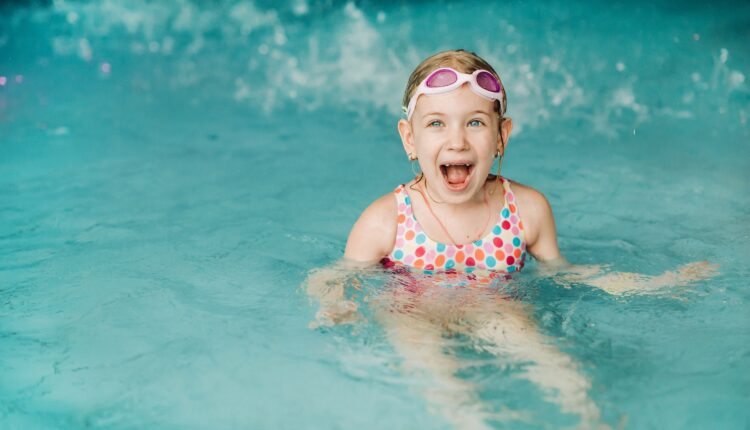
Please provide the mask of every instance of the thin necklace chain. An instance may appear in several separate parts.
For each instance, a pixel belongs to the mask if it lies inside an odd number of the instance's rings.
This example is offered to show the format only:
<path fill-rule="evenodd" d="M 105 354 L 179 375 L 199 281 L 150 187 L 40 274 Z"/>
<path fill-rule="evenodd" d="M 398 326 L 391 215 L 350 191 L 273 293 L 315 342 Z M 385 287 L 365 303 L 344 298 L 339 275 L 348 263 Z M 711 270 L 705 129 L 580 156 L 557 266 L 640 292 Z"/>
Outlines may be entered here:
<path fill-rule="evenodd" d="M 421 187 L 416 187 L 417 191 L 421 193 L 429 211 L 433 217 L 437 222 L 444 232 L 454 245 L 458 245 L 459 244 L 450 234 L 445 226 L 441 221 L 439 217 L 433 211 L 429 202 L 430 196 L 429 199 L 426 197 L 424 192 L 422 192 Z M 483 201 L 487 208 L 487 218 L 481 230 L 478 235 L 481 238 L 488 225 L 491 218 L 491 209 L 487 197 L 487 192 L 486 187 L 483 186 Z M 429 196 L 426 185 L 426 177 L 424 186 L 426 194 Z M 439 202 L 435 201 L 437 203 L 443 203 Z"/>

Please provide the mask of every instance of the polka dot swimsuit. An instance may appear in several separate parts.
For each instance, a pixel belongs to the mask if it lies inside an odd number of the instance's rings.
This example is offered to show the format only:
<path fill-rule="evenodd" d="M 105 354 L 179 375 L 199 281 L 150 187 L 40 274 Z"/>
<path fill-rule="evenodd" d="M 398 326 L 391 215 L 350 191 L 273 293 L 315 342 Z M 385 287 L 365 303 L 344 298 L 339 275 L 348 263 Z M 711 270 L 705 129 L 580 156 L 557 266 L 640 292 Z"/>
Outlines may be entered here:
<path fill-rule="evenodd" d="M 396 240 L 394 248 L 381 262 L 387 267 L 402 265 L 428 272 L 453 272 L 460 271 L 470 273 L 476 271 L 487 273 L 511 273 L 523 268 L 526 255 L 526 243 L 524 239 L 523 223 L 520 219 L 509 181 L 501 177 L 504 190 L 505 203 L 492 230 L 484 237 L 471 243 L 457 245 L 438 243 L 429 238 L 413 214 L 410 197 L 406 193 L 404 183 L 394 190 L 398 211 Z"/>

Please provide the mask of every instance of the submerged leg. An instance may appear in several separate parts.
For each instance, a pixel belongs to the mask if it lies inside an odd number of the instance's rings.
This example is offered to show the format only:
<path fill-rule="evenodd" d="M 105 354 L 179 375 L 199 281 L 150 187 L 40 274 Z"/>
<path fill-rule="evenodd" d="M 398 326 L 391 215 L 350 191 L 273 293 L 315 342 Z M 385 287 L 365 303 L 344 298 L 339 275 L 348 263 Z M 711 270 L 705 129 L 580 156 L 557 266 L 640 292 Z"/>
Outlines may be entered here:
<path fill-rule="evenodd" d="M 462 324 L 456 325 L 455 329 L 460 330 L 485 344 L 481 347 L 495 355 L 526 363 L 525 370 L 522 376 L 540 387 L 545 393 L 547 399 L 559 405 L 562 411 L 580 416 L 582 427 L 587 428 L 599 426 L 600 414 L 597 405 L 587 396 L 591 385 L 587 378 L 579 372 L 577 363 L 568 355 L 561 351 L 552 343 L 552 339 L 540 333 L 521 303 L 507 300 L 486 300 L 475 310 L 466 310 L 466 317 Z"/>
<path fill-rule="evenodd" d="M 374 306 L 375 317 L 384 328 L 391 343 L 396 351 L 403 359 L 404 370 L 412 374 L 425 376 L 429 379 L 423 388 L 424 394 L 431 409 L 442 415 L 457 429 L 491 429 L 484 421 L 487 416 L 482 407 L 473 384 L 456 376 L 460 366 L 457 359 L 445 352 L 449 342 L 444 336 L 443 327 L 430 320 L 428 316 L 416 310 L 395 310 L 386 306 Z"/>

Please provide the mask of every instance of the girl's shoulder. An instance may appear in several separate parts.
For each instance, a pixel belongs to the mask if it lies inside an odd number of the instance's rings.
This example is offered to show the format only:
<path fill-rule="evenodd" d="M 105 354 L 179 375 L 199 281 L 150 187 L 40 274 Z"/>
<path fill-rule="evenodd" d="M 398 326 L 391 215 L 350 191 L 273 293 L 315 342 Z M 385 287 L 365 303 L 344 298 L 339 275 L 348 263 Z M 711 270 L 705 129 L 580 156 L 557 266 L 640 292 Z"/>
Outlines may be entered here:
<path fill-rule="evenodd" d="M 554 218 L 551 206 L 543 193 L 532 187 L 512 180 L 509 180 L 518 208 L 519 214 L 523 221 L 525 228 L 526 239 L 529 247 L 533 247 L 540 235 L 544 235 L 550 231 L 555 235 Z"/>
<path fill-rule="evenodd" d="M 372 202 L 362 213 L 352 228 L 346 245 L 345 258 L 352 260 L 366 262 L 377 262 L 394 247 L 397 225 L 397 203 L 392 190 Z"/>

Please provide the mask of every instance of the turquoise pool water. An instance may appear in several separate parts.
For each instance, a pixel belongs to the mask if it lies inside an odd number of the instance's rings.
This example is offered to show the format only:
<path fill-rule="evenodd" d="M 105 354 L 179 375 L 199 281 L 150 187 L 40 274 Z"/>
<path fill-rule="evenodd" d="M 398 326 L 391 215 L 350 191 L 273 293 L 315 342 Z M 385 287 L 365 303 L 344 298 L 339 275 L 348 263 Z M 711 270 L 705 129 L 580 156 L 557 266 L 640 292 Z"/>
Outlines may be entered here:
<path fill-rule="evenodd" d="M 611 264 L 614 270 L 655 274 L 703 258 L 720 265 L 720 276 L 658 296 L 613 297 L 583 284 L 564 289 L 536 273 L 531 261 L 510 287 L 530 309 L 542 332 L 579 363 L 604 423 L 627 428 L 746 428 L 750 423 L 750 245 L 750 48 L 750 7 L 746 4 L 720 3 L 544 2 L 407 2 L 269 1 L 86 2 L 60 1 L 0 5 L 0 427 L 14 429 L 138 428 L 377 429 L 452 428 L 419 392 L 430 381 L 401 371 L 401 361 L 375 321 L 323 330 L 307 329 L 316 309 L 298 288 L 308 272 L 340 258 L 350 226 L 368 202 L 411 177 L 395 129 L 402 89 L 413 66 L 432 52 L 459 46 L 478 51 L 498 69 L 509 92 L 509 114 L 517 125 L 503 167 L 504 175 L 544 191 L 555 210 L 561 249 L 569 260 L 583 264 Z M 520 375 L 525 363 L 501 363 L 458 336 L 453 353 L 463 364 L 459 377 L 475 384 L 482 408 L 500 417 L 486 424 L 496 428 L 557 428 L 577 422 Z M 376 272 L 363 276 L 364 291 L 376 292 L 387 276 Z"/>

